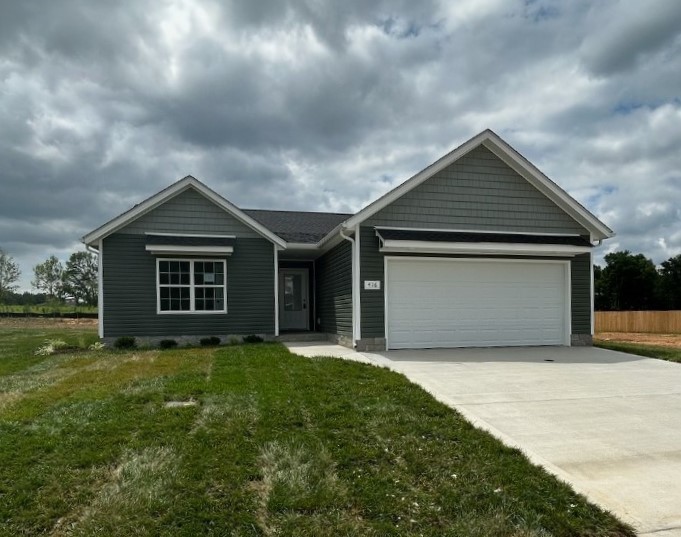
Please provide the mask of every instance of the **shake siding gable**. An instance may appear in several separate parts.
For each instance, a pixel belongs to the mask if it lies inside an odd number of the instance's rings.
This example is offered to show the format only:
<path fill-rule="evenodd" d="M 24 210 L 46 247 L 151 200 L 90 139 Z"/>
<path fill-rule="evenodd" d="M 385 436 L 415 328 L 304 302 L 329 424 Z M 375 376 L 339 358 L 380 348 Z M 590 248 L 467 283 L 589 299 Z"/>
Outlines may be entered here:
<path fill-rule="evenodd" d="M 563 233 L 589 235 L 588 231 L 485 147 L 479 146 L 452 164 L 402 196 L 363 223 L 367 226 L 385 226 L 471 230 L 510 231 L 534 233 Z"/>
<path fill-rule="evenodd" d="M 255 231 L 227 213 L 194 189 L 190 188 L 167 201 L 163 204 L 124 227 L 117 233 L 132 234 L 143 234 L 147 232 L 201 234 L 217 234 L 234 235 L 245 238 L 263 238 Z"/>

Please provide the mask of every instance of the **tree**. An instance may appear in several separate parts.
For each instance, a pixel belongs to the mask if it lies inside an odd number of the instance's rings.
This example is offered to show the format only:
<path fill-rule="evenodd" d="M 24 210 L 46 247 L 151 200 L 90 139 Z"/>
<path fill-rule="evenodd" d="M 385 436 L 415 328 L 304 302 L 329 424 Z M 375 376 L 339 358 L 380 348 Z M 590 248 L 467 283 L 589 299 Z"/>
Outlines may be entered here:
<path fill-rule="evenodd" d="M 681 254 L 680 254 L 661 263 L 659 285 L 661 306 L 668 309 L 681 310 Z"/>
<path fill-rule="evenodd" d="M 15 283 L 19 279 L 21 272 L 18 265 L 11 256 L 5 253 L 4 250 L 0 249 L 0 303 L 3 302 L 5 295 L 16 290 L 18 287 Z"/>
<path fill-rule="evenodd" d="M 606 267 L 602 269 L 598 279 L 599 285 L 597 293 L 600 297 L 601 306 L 605 309 L 614 310 L 642 310 L 653 309 L 657 306 L 656 293 L 659 275 L 653 262 L 641 254 L 634 255 L 627 251 L 610 253 L 605 256 Z"/>
<path fill-rule="evenodd" d="M 64 293 L 72 295 L 77 303 L 84 303 L 88 305 L 95 305 L 97 302 L 98 274 L 97 257 L 88 252 L 74 252 L 70 257 L 66 264 L 63 274 L 62 280 Z"/>
<path fill-rule="evenodd" d="M 53 254 L 47 260 L 39 264 L 34 267 L 34 280 L 30 283 L 39 291 L 43 291 L 49 299 L 62 298 L 63 284 L 62 280 L 64 269 L 62 264 Z"/>

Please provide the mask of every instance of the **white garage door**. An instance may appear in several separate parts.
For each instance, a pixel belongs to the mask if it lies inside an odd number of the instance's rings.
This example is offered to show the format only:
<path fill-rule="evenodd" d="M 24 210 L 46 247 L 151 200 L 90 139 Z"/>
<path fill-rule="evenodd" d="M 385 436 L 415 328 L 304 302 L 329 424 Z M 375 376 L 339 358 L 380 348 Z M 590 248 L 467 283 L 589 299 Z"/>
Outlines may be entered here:
<path fill-rule="evenodd" d="M 480 347 L 494 346 L 557 345 L 568 344 L 567 327 L 569 315 L 568 262 L 532 261 L 472 260 L 387 258 L 386 315 L 388 348 Z"/>

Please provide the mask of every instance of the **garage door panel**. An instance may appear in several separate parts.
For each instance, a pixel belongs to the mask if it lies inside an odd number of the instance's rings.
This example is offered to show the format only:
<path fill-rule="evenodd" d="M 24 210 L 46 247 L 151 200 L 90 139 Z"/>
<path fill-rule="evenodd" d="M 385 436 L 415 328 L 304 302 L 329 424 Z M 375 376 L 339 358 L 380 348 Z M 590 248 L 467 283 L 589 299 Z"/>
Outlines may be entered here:
<path fill-rule="evenodd" d="M 388 261 L 387 295 L 387 335 L 390 348 L 409 348 L 522 345 L 560 345 L 566 342 L 566 284 L 567 272 L 565 263 L 537 262 L 426 260 L 405 259 Z"/>

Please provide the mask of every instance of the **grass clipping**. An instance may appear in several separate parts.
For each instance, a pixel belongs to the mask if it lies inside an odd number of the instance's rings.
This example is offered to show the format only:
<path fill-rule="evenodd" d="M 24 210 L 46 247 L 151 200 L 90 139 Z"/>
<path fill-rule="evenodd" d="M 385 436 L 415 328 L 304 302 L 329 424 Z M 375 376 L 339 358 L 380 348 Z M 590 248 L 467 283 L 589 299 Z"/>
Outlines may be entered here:
<path fill-rule="evenodd" d="M 94 499 L 75 520 L 60 519 L 52 534 L 57 535 L 70 535 L 117 534 L 139 516 L 140 512 L 153 513 L 163 509 L 171 501 L 166 492 L 176 477 L 177 459 L 175 451 L 169 447 L 150 447 L 137 452 L 128 450 L 124 452 L 117 466 L 109 470 L 108 479 Z M 131 533 L 136 533 L 135 529 L 130 527 Z"/>
<path fill-rule="evenodd" d="M 277 533 L 275 526 L 278 518 L 282 515 L 289 517 L 293 512 L 309 513 L 331 509 L 337 504 L 339 499 L 345 496 L 345 491 L 335 471 L 335 465 L 329 452 L 321 444 L 313 447 L 300 443 L 290 443 L 270 442 L 263 447 L 259 459 L 262 479 L 253 483 L 253 487 L 259 495 L 260 505 L 258 516 L 258 522 L 265 535 Z"/>

